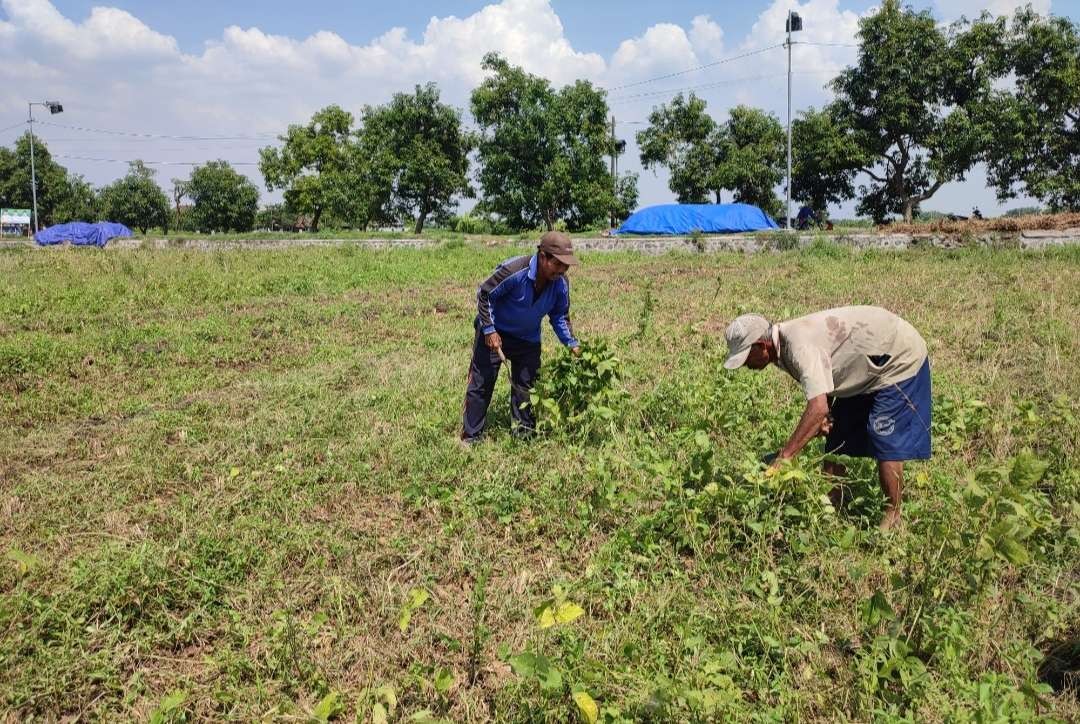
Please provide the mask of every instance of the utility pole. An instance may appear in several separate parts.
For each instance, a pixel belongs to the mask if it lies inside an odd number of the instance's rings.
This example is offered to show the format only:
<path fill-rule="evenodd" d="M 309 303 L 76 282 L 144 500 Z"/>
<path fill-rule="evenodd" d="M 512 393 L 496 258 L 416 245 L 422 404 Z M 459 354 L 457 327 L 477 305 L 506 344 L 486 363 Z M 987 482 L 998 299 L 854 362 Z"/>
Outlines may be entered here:
<path fill-rule="evenodd" d="M 787 91 L 787 179 L 786 202 L 786 229 L 792 229 L 791 203 L 792 177 L 792 141 L 791 118 L 792 74 L 791 66 L 792 52 L 792 42 L 791 33 L 802 30 L 802 18 L 793 11 L 789 10 L 786 24 L 787 38 L 786 44 L 788 56 Z"/>
<path fill-rule="evenodd" d="M 617 152 L 615 130 L 616 120 L 613 114 L 610 121 L 611 145 L 610 169 L 613 197 L 613 201 L 609 216 L 610 225 L 611 229 L 615 227 L 615 201 L 617 194 L 616 159 Z"/>
<path fill-rule="evenodd" d="M 36 189 L 36 178 L 33 129 L 34 117 L 33 119 L 32 109 L 34 105 L 40 105 L 49 109 L 50 113 L 54 115 L 63 112 L 63 108 L 62 104 L 56 101 L 45 101 L 41 102 L 28 102 L 28 117 L 30 140 L 30 148 L 32 180 L 33 222 L 33 233 L 40 231 L 37 208 Z"/>
<path fill-rule="evenodd" d="M 39 231 L 36 193 L 36 176 L 34 147 L 33 122 L 32 108 L 34 104 L 31 101 L 28 105 L 30 148 L 32 179 L 33 224 L 33 233 L 35 234 Z"/>

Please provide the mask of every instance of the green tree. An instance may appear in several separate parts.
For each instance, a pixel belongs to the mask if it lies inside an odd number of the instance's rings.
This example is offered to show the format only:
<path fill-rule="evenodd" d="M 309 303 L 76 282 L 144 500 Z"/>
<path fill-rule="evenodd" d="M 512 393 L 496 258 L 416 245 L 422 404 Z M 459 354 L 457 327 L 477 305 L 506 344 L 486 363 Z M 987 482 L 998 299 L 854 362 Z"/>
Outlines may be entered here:
<path fill-rule="evenodd" d="M 80 220 L 93 222 L 101 218 L 99 199 L 92 186 L 81 175 L 67 173 L 67 191 L 57 204 L 52 215 L 52 223 L 63 223 Z"/>
<path fill-rule="evenodd" d="M 605 92 L 582 80 L 556 91 L 547 80 L 525 72 L 491 52 L 483 60 L 482 68 L 492 74 L 471 93 L 471 110 L 481 131 L 478 145 L 480 165 L 479 180 L 483 195 L 481 210 L 498 214 L 512 229 L 543 227 L 551 230 L 560 219 L 572 230 L 605 223 L 615 205 L 614 186 L 606 159 L 613 149 L 607 121 L 608 111 Z"/>
<path fill-rule="evenodd" d="M 857 211 L 880 221 L 892 213 L 900 213 L 909 222 L 917 205 L 933 196 L 946 182 L 961 180 L 977 159 L 984 140 L 977 119 L 989 96 L 992 82 L 1004 72 L 1000 59 L 1000 23 L 958 23 L 947 29 L 940 27 L 928 11 L 918 13 L 894 0 L 885 0 L 877 12 L 860 20 L 858 63 L 845 69 L 832 83 L 837 98 L 829 109 L 841 127 L 849 129 L 864 158 L 858 169 L 871 180 L 860 189 L 862 197 Z"/>
<path fill-rule="evenodd" d="M 173 225 L 175 229 L 180 230 L 184 227 L 184 222 L 181 202 L 188 197 L 188 179 L 173 178 L 170 182 L 172 186 L 172 199 L 175 212 L 174 223 Z"/>
<path fill-rule="evenodd" d="M 296 215 L 288 211 L 283 204 L 271 204 L 262 208 L 257 212 L 255 222 L 256 228 L 274 231 L 290 231 L 295 227 L 296 221 Z"/>
<path fill-rule="evenodd" d="M 155 171 L 149 168 L 140 160 L 131 162 L 128 173 L 124 177 L 101 189 L 99 198 L 101 210 L 106 219 L 140 229 L 144 235 L 151 227 L 160 227 L 167 230 L 170 219 L 169 199 L 154 180 Z"/>
<path fill-rule="evenodd" d="M 716 141 L 718 162 L 712 184 L 714 188 L 732 190 L 735 201 L 757 206 L 774 217 L 783 211 L 774 190 L 783 180 L 786 168 L 786 138 L 784 129 L 776 117 L 762 110 L 740 105 L 731 109 L 729 119 L 717 130 Z"/>
<path fill-rule="evenodd" d="M 707 114 L 705 102 L 692 94 L 685 100 L 680 93 L 672 101 L 653 110 L 649 118 L 649 127 L 637 135 L 643 166 L 648 169 L 663 166 L 669 169 L 669 186 L 680 203 L 707 203 L 711 194 L 718 204 L 723 191 L 730 191 L 736 201 L 753 204 L 774 215 L 780 212 L 780 204 L 773 189 L 783 180 L 785 165 L 785 137 L 783 128 L 776 118 L 762 110 L 741 105 L 732 108 L 726 121 L 720 125 Z"/>
<path fill-rule="evenodd" d="M 1017 197 L 1019 190 L 1044 202 L 1054 211 L 1080 209 L 1080 27 L 1064 17 L 1041 17 L 1028 7 L 1015 15 L 1007 45 L 1009 66 L 1015 77 L 1015 88 L 995 92 L 991 103 L 986 106 L 986 124 L 991 142 L 986 144 L 984 157 L 988 165 L 988 178 L 995 187 L 1000 200 Z"/>
<path fill-rule="evenodd" d="M 792 198 L 824 215 L 830 203 L 840 203 L 854 198 L 856 170 L 868 162 L 850 130 L 840 125 L 829 108 L 818 110 L 810 108 L 792 122 L 793 163 L 792 172 Z"/>
<path fill-rule="evenodd" d="M 711 185 L 716 166 L 716 153 L 713 144 L 717 123 L 706 113 L 706 103 L 691 93 L 687 99 L 680 93 L 668 103 L 653 109 L 649 117 L 649 126 L 637 134 L 641 165 L 648 170 L 666 166 L 669 172 L 669 187 L 680 203 L 707 203 L 712 193 L 719 202 L 719 191 Z"/>
<path fill-rule="evenodd" d="M 638 178 L 637 173 L 620 174 L 616 181 L 614 216 L 616 224 L 620 223 L 628 217 L 637 207 L 639 197 Z"/>
<path fill-rule="evenodd" d="M 350 152 L 353 115 L 334 104 L 317 111 L 307 125 L 290 125 L 285 135 L 278 137 L 284 143 L 281 148 L 267 147 L 260 150 L 260 170 L 264 178 L 267 190 L 284 189 L 285 202 L 291 212 L 311 215 L 311 231 L 318 231 L 320 221 L 325 211 L 340 212 L 348 204 L 349 188 L 346 167 L 354 157 Z"/>
<path fill-rule="evenodd" d="M 471 193 L 468 177 L 468 155 L 474 144 L 472 137 L 462 129 L 459 112 L 440 102 L 438 87 L 430 83 L 424 86 L 416 86 L 413 94 L 397 93 L 387 105 L 365 108 L 359 138 L 364 156 L 381 165 L 381 176 L 390 180 L 392 187 L 390 197 L 394 212 L 400 216 L 414 220 L 414 233 L 421 233 L 428 216 L 446 216 L 460 197 Z"/>
<path fill-rule="evenodd" d="M 248 179 L 234 170 L 228 162 L 219 159 L 194 168 L 188 183 L 188 196 L 193 200 L 192 221 L 199 231 L 250 231 L 253 227 L 258 204 L 259 193 L 257 187 Z"/>
<path fill-rule="evenodd" d="M 37 186 L 37 206 L 40 226 L 44 227 L 60 221 L 72 220 L 71 213 L 86 211 L 85 206 L 74 202 L 84 199 L 89 188 L 80 177 L 70 175 L 64 167 L 54 161 L 45 142 L 34 136 L 34 167 Z M 26 133 L 17 139 L 14 149 L 0 148 L 0 196 L 8 207 L 32 209 L 33 204 L 31 184 L 30 135 Z M 73 193 L 78 194 L 78 198 L 72 199 Z"/>

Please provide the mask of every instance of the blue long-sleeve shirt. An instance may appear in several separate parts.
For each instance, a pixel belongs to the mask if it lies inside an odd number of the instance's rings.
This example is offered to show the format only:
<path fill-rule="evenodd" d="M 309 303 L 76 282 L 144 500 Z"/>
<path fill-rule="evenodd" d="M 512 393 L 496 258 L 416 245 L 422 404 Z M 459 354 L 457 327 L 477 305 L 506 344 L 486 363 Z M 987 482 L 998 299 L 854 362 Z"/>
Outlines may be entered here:
<path fill-rule="evenodd" d="M 574 336 L 568 316 L 569 308 L 569 281 L 564 275 L 548 283 L 537 297 L 534 293 L 538 259 L 535 254 L 512 258 L 499 265 L 491 276 L 480 285 L 477 295 L 479 327 L 484 335 L 496 331 L 533 342 L 539 343 L 541 339 L 540 323 L 545 315 L 549 316 L 550 323 L 558 339 L 569 348 L 578 347 L 579 343 Z"/>

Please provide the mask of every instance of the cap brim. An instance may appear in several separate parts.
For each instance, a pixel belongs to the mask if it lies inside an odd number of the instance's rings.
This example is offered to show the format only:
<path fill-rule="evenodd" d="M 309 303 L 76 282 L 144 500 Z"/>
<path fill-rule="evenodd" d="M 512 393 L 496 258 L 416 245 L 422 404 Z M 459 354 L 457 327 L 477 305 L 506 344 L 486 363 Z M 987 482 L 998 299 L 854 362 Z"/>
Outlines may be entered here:
<path fill-rule="evenodd" d="M 572 254 L 558 254 L 548 252 L 556 259 L 569 266 L 580 265 L 579 260 Z"/>
<path fill-rule="evenodd" d="M 745 362 L 748 357 L 751 347 L 749 346 L 742 350 L 730 355 L 724 364 L 724 368 L 731 370 L 737 369 L 744 365 Z"/>

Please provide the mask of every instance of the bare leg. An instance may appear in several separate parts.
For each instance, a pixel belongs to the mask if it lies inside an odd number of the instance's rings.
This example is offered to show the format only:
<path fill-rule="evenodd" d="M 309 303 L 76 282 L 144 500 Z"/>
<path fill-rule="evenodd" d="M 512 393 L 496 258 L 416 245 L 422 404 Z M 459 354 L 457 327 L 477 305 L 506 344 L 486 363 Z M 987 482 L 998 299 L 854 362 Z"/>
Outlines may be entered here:
<path fill-rule="evenodd" d="M 881 530 L 888 530 L 897 526 L 901 518 L 901 502 L 903 483 L 903 461 L 878 461 L 879 480 L 883 492 L 888 500 L 880 526 Z"/>
<path fill-rule="evenodd" d="M 834 507 L 838 510 L 846 503 L 848 498 L 846 489 L 842 481 L 846 477 L 847 473 L 846 466 L 840 463 L 825 461 L 823 464 L 823 471 L 825 475 L 837 479 L 834 487 L 829 494 L 830 499 Z"/>

